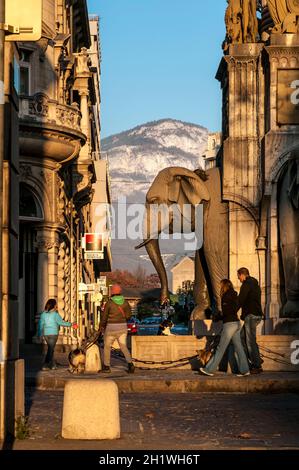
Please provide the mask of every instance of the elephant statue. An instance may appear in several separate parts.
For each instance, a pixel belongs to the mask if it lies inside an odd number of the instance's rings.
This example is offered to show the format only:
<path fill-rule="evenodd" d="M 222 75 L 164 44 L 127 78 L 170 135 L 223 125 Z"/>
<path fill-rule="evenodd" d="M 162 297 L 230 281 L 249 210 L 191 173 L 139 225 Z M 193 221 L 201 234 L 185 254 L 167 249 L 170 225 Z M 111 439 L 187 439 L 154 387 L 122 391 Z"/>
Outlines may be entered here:
<path fill-rule="evenodd" d="M 280 181 L 279 202 L 279 227 L 281 255 L 284 279 L 286 302 L 283 308 L 282 316 L 286 318 L 299 318 L 299 158 L 294 155 L 289 161 Z"/>
<path fill-rule="evenodd" d="M 196 209 L 199 204 L 203 204 L 203 232 L 203 246 L 197 250 L 195 260 L 195 282 L 194 295 L 196 306 L 191 316 L 191 320 L 201 320 L 206 318 L 205 312 L 209 307 L 215 315 L 220 309 L 220 281 L 228 276 L 229 263 L 228 234 L 228 205 L 222 201 L 221 192 L 221 177 L 219 168 L 214 168 L 205 172 L 201 169 L 193 171 L 178 167 L 171 167 L 159 172 L 146 196 L 146 208 L 144 242 L 136 248 L 136 250 L 144 246 L 159 276 L 161 284 L 161 304 L 169 297 L 168 282 L 166 270 L 162 258 L 159 243 L 159 237 L 162 232 L 176 233 L 172 211 L 169 217 L 158 217 L 155 230 L 152 229 L 151 217 L 154 212 L 152 208 L 154 204 L 157 208 L 161 206 L 170 208 L 175 204 L 183 219 L 184 205 L 190 207 L 190 222 L 191 232 L 196 232 Z"/>

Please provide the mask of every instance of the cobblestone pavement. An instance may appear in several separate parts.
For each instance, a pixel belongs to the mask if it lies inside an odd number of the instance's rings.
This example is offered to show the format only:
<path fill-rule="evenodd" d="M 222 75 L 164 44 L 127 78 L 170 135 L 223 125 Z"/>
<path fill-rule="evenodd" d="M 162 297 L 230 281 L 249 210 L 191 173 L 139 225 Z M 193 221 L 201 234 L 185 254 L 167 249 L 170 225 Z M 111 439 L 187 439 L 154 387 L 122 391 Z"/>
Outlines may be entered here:
<path fill-rule="evenodd" d="M 105 450 L 133 449 L 140 450 L 159 450 L 246 449 L 299 449 L 299 402 L 297 394 L 258 395 L 226 394 L 148 394 L 120 394 L 121 430 L 121 439 L 113 441 L 74 441 L 62 439 L 60 435 L 63 398 L 63 391 L 34 391 L 28 388 L 26 396 L 26 405 L 30 420 L 30 437 L 25 440 L 16 440 L 13 445 L 13 449 L 44 450 L 48 449 Z"/>

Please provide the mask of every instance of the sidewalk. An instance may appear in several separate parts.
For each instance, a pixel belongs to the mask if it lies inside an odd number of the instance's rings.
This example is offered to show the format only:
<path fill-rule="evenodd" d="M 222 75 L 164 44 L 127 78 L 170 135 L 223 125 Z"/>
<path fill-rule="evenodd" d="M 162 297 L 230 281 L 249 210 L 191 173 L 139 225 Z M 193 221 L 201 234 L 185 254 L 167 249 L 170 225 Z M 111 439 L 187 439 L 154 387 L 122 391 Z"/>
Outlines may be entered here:
<path fill-rule="evenodd" d="M 196 371 L 171 369 L 167 370 L 152 370 L 146 371 L 137 369 L 134 375 L 127 374 L 125 361 L 116 357 L 112 357 L 112 374 L 74 375 L 68 372 L 68 366 L 67 353 L 56 353 L 56 360 L 59 368 L 54 371 L 41 371 L 43 356 L 35 353 L 25 355 L 26 386 L 42 390 L 63 390 L 67 380 L 76 380 L 80 379 L 93 380 L 115 380 L 121 393 L 152 393 L 156 392 L 199 393 L 264 393 L 299 392 L 299 372 L 265 372 L 260 375 L 239 378 L 230 374 L 218 373 L 213 377 L 207 377 L 200 375 Z"/>
<path fill-rule="evenodd" d="M 227 394 L 137 393 L 120 393 L 121 438 L 113 441 L 78 441 L 61 439 L 61 422 L 63 403 L 63 391 L 34 391 L 26 389 L 26 414 L 29 418 L 29 437 L 25 440 L 15 440 L 9 447 L 14 450 L 97 450 L 101 451 L 114 450 L 189 450 L 193 452 L 197 450 L 240 450 L 299 449 L 299 403 L 297 394 Z M 88 396 L 81 399 L 88 400 Z"/>
<path fill-rule="evenodd" d="M 24 440 L 15 440 L 5 443 L 3 449 L 22 450 L 95 450 L 99 451 L 136 450 L 188 450 L 192 452 L 199 450 L 299 450 L 299 403 L 298 399 L 299 385 L 299 373 L 267 373 L 246 378 L 237 378 L 230 375 L 220 374 L 211 378 L 199 375 L 191 371 L 138 371 L 133 375 L 127 375 L 125 363 L 118 358 L 113 358 L 112 365 L 113 373 L 108 375 L 101 374 L 76 376 L 69 374 L 67 370 L 67 353 L 57 353 L 56 357 L 59 367 L 56 371 L 40 371 L 44 356 L 26 353 L 26 414 L 29 418 L 29 437 Z M 70 379 L 102 380 L 113 379 L 119 385 L 120 397 L 121 438 L 113 441 L 78 441 L 61 439 L 61 431 L 64 383 Z M 83 401 L 89 397 L 82 397 Z"/>

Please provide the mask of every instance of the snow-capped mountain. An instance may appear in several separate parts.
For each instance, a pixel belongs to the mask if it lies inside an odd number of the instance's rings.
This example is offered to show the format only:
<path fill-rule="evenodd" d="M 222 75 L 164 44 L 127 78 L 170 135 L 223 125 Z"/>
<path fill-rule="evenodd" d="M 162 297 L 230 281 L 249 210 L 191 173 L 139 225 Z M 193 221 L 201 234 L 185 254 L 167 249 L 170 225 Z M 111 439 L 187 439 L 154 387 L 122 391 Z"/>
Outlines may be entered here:
<path fill-rule="evenodd" d="M 207 146 L 208 130 L 201 126 L 168 119 L 145 124 L 128 131 L 107 138 L 102 141 L 102 152 L 108 155 L 112 187 L 112 197 L 114 201 L 120 195 L 125 195 L 135 202 L 133 193 L 137 191 L 146 192 L 158 172 L 170 166 L 179 166 L 191 169 L 196 169 L 203 166 L 203 160 L 202 156 Z"/>
<path fill-rule="evenodd" d="M 194 170 L 204 166 L 203 155 L 207 147 L 208 137 L 208 130 L 201 126 L 170 119 L 166 119 L 141 125 L 135 128 L 107 138 L 102 140 L 102 156 L 108 158 L 111 181 L 111 190 L 114 207 L 119 197 L 126 197 L 129 204 L 144 204 L 146 193 L 155 177 L 162 170 L 171 166 L 183 167 Z M 151 263 L 146 260 L 146 253 L 145 249 L 136 252 L 134 248 L 141 240 L 116 240 L 112 242 L 113 269 L 125 269 L 134 272 L 140 263 L 150 272 L 154 271 Z M 176 241 L 168 241 L 161 244 L 162 252 L 175 255 L 183 251 L 182 245 Z"/>

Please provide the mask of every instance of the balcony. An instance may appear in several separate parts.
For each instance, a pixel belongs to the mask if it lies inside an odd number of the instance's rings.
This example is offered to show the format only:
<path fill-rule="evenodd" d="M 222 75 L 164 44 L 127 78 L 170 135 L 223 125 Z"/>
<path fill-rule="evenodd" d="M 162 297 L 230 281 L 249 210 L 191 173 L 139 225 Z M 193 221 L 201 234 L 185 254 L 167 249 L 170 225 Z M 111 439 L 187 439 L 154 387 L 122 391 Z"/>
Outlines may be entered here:
<path fill-rule="evenodd" d="M 21 156 L 34 157 L 41 159 L 48 158 L 54 160 L 59 164 L 62 164 L 76 158 L 81 148 L 86 142 L 86 137 L 81 130 L 81 113 L 77 104 L 70 106 L 59 104 L 57 101 L 49 99 L 48 96 L 42 93 L 38 93 L 32 97 L 20 97 L 19 107 L 20 129 L 20 150 Z"/>

